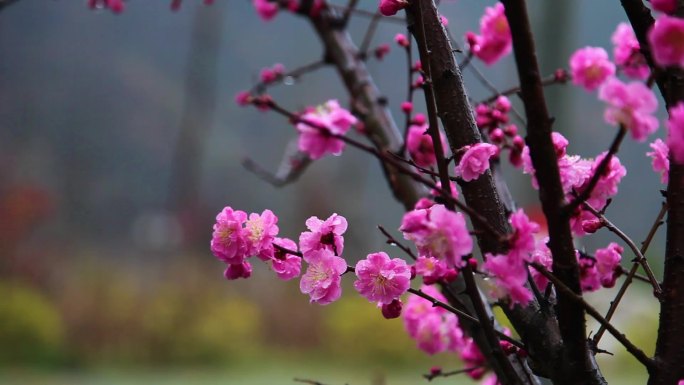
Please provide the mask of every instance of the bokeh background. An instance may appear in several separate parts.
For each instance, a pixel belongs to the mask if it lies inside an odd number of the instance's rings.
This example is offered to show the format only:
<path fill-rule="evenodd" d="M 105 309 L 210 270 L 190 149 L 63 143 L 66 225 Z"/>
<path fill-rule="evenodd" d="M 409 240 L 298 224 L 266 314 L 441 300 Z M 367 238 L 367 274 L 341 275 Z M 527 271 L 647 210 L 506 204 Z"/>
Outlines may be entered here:
<path fill-rule="evenodd" d="M 246 156 L 275 171 L 287 145 L 297 134 L 283 118 L 234 105 L 234 94 L 253 85 L 261 68 L 280 62 L 290 69 L 322 58 L 322 48 L 307 21 L 284 13 L 268 24 L 258 19 L 249 0 L 218 0 L 211 7 L 187 0 L 179 12 L 170 12 L 168 1 L 128 1 L 124 14 L 89 10 L 84 0 L 21 0 L 0 9 L 0 384 L 291 384 L 294 377 L 311 378 L 330 384 L 416 384 L 433 364 L 455 369 L 460 365 L 453 356 L 428 357 L 417 351 L 405 334 L 400 320 L 384 321 L 376 308 L 354 295 L 349 285 L 343 301 L 322 308 L 308 303 L 295 282 L 279 282 L 265 266 L 257 265 L 251 280 L 225 282 L 222 266 L 207 249 L 214 217 L 226 204 L 250 212 L 271 208 L 280 218 L 281 234 L 296 239 L 309 215 L 328 217 L 333 211 L 346 216 L 350 223 L 345 250 L 350 262 L 386 246 L 375 226 L 397 229 L 403 211 L 393 199 L 374 160 L 353 149 L 315 162 L 297 183 L 278 189 L 266 183 L 240 166 Z M 573 50 L 588 45 L 610 48 L 610 36 L 619 22 L 626 19 L 617 2 L 583 0 L 570 2 L 529 2 L 544 74 L 565 66 Z M 651 171 L 647 144 L 627 141 L 619 156 L 629 170 L 608 215 L 637 241 L 642 240 L 660 207 L 660 178 Z M 596 95 L 568 85 L 547 89 L 556 128 L 571 140 L 570 152 L 592 157 L 607 148 L 615 131 L 604 123 Z M 344 104 L 349 100 L 332 68 L 325 68 L 272 90 L 273 97 L 294 110 L 336 98 Z M 636 343 L 652 353 L 658 309 L 646 286 L 636 283 L 618 315 L 617 323 Z M 397 117 L 406 92 L 405 57 L 395 46 L 382 62 L 372 60 L 367 64 Z M 604 337 L 603 348 L 616 354 L 601 357 L 608 380 L 621 384 L 644 383 L 645 373 L 612 339 Z M 482 9 L 494 1 L 442 1 L 441 9 L 459 45 L 466 30 L 477 30 Z M 492 68 L 473 63 L 500 90 L 517 84 L 511 56 Z M 529 177 L 509 168 L 507 178 L 520 206 L 537 211 Z M 382 23 L 370 46 L 392 42 L 394 34 L 406 31 L 400 24 Z M 464 75 L 474 101 L 491 95 L 468 69 Z M 604 231 L 577 244 L 591 251 L 615 239 Z M 367 28 L 368 18 L 353 17 L 350 32 L 359 43 Z M 664 247 L 661 233 L 649 251 L 657 272 Z M 603 310 L 613 294 L 602 290 L 590 297 Z M 373 12 L 377 2 L 362 0 L 359 7 Z M 470 383 L 469 379 L 457 376 L 442 383 Z"/>

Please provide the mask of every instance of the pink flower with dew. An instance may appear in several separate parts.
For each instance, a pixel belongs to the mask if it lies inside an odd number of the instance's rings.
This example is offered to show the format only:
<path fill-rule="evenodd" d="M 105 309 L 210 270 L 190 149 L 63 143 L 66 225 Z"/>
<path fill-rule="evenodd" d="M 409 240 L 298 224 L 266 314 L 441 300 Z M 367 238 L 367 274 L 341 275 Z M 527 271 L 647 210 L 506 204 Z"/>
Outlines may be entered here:
<path fill-rule="evenodd" d="M 607 123 L 614 125 L 623 125 L 630 131 L 632 138 L 638 141 L 643 141 L 658 128 L 658 120 L 652 115 L 657 109 L 657 100 L 652 90 L 640 82 L 632 82 L 627 85 L 616 78 L 611 77 L 602 84 L 599 89 L 599 99 L 608 103 L 608 105 L 604 113 L 604 118 Z"/>
<path fill-rule="evenodd" d="M 530 221 L 528 217 L 521 208 L 514 213 L 512 213 L 509 219 L 513 229 L 513 233 L 509 241 L 509 245 L 508 258 L 512 261 L 529 261 L 531 253 L 535 250 L 536 246 L 535 234 L 539 232 L 540 227 L 536 222 Z"/>
<path fill-rule="evenodd" d="M 445 261 L 432 257 L 419 256 L 416 261 L 415 266 L 416 274 L 423 277 L 423 282 L 427 285 L 434 284 L 445 276 L 449 269 Z"/>
<path fill-rule="evenodd" d="M 487 254 L 487 259 L 483 266 L 486 271 L 495 278 L 491 286 L 490 294 L 494 297 L 499 299 L 506 298 L 510 299 L 510 306 L 512 307 L 516 304 L 526 305 L 532 298 L 532 294 L 525 286 L 527 279 L 527 270 L 522 260 L 511 259 L 506 255 L 497 255 Z"/>
<path fill-rule="evenodd" d="M 591 194 L 591 198 L 603 201 L 617 194 L 618 190 L 618 186 L 621 180 L 626 174 L 626 170 L 617 156 L 613 155 L 610 160 L 607 167 L 599 179 Z M 592 165 L 590 174 L 593 176 L 597 171 L 600 164 L 608 153 L 604 151 L 596 157 Z M 585 184 L 588 184 L 591 178 L 587 178 Z M 584 189 L 584 186 L 579 188 L 580 191 Z"/>
<path fill-rule="evenodd" d="M 428 127 L 427 123 L 422 125 L 410 125 L 406 143 L 409 154 L 415 163 L 420 167 L 428 168 L 436 164 L 436 156 L 432 138 L 427 132 Z M 443 150 L 447 147 L 445 137 L 440 132 L 440 136 L 442 143 L 442 148 Z"/>
<path fill-rule="evenodd" d="M 653 151 L 645 153 L 646 155 L 652 158 L 652 166 L 654 171 L 661 174 L 661 183 L 666 184 L 668 183 L 669 169 L 669 161 L 668 157 L 669 149 L 666 143 L 660 139 L 656 139 L 650 146 Z"/>
<path fill-rule="evenodd" d="M 469 31 L 466 36 L 471 52 L 486 64 L 491 65 L 507 54 L 511 52 L 512 44 L 512 38 L 508 22 L 506 18 L 503 4 L 499 2 L 493 7 L 489 7 L 485 8 L 485 12 L 480 21 L 480 35 L 476 35 Z"/>
<path fill-rule="evenodd" d="M 393 16 L 399 11 L 404 8 L 408 5 L 408 0 L 380 0 L 379 7 L 379 12 L 384 16 Z"/>
<path fill-rule="evenodd" d="M 279 10 L 279 7 L 277 3 L 266 0 L 253 0 L 253 4 L 260 18 L 265 21 L 268 21 L 274 18 L 277 14 Z"/>
<path fill-rule="evenodd" d="M 676 7 L 676 0 L 650 0 L 651 5 L 654 10 L 666 13 L 671 13 L 675 11 Z"/>
<path fill-rule="evenodd" d="M 681 67 L 684 66 L 684 20 L 666 15 L 661 15 L 649 31 L 647 36 L 654 60 L 659 66 L 664 67 L 673 65 Z"/>
<path fill-rule="evenodd" d="M 345 143 L 341 140 L 331 136 L 330 134 L 339 135 L 344 135 L 352 125 L 358 124 L 358 119 L 345 109 L 341 107 L 336 100 L 331 100 L 311 111 L 306 112 L 300 117 L 301 121 L 295 125 L 299 133 L 299 139 L 298 144 L 300 151 L 307 153 L 313 160 L 318 159 L 328 153 L 335 155 L 340 155 L 345 147 Z"/>
<path fill-rule="evenodd" d="M 622 252 L 625 250 L 617 244 L 612 242 L 605 248 L 597 249 L 595 253 L 596 263 L 596 269 L 603 287 L 613 287 L 617 278 L 616 270 L 620 264 Z"/>
<path fill-rule="evenodd" d="M 455 169 L 457 175 L 467 182 L 477 179 L 488 170 L 490 166 L 489 161 L 490 158 L 498 153 L 498 149 L 497 146 L 487 143 L 478 143 L 472 146 L 468 146 Z"/>
<path fill-rule="evenodd" d="M 672 158 L 676 163 L 684 163 L 684 102 L 680 102 L 669 109 L 669 117 L 666 122 L 666 126 L 668 130 L 667 144 L 670 150 Z"/>
<path fill-rule="evenodd" d="M 241 278 L 245 278 L 245 279 L 250 277 L 252 272 L 252 267 L 250 263 L 246 261 L 244 261 L 238 264 L 229 264 L 224 273 L 224 277 L 228 280 L 233 280 Z"/>
<path fill-rule="evenodd" d="M 272 269 L 276 274 L 279 279 L 286 280 L 290 280 L 297 277 L 301 274 L 301 264 L 302 258 L 298 256 L 285 252 L 279 249 L 275 248 L 271 264 Z M 296 252 L 297 250 L 297 246 L 295 242 L 286 238 L 275 238 L 273 243 L 288 250 Z"/>
<path fill-rule="evenodd" d="M 216 222 L 213 227 L 213 232 L 210 244 L 212 253 L 219 259 L 229 264 L 241 264 L 246 256 L 246 243 L 244 236 L 243 224 L 247 219 L 247 214 L 239 210 L 235 211 L 230 207 L 226 207 L 216 216 Z"/>
<path fill-rule="evenodd" d="M 301 233 L 299 240 L 300 249 L 304 257 L 304 260 L 311 264 L 310 255 L 313 251 L 328 250 L 338 256 L 342 254 L 344 246 L 344 239 L 342 235 L 346 230 L 348 225 L 345 217 L 334 213 L 324 221 L 314 216 L 310 217 L 306 222 L 306 226 L 310 231 Z"/>
<path fill-rule="evenodd" d="M 441 308 L 432 306 L 431 302 L 416 295 L 412 295 L 408 297 L 402 316 L 406 330 L 411 338 L 416 338 L 418 331 L 420 321 L 430 315 L 436 315 L 441 317 L 441 315 L 446 314 L 446 310 Z M 446 302 L 446 299 L 435 287 L 423 285 L 420 290 L 429 296 L 441 302 Z"/>
<path fill-rule="evenodd" d="M 347 267 L 345 260 L 332 254 L 332 252 L 326 249 L 311 252 L 309 261 L 310 263 L 300 282 L 300 289 L 302 293 L 310 295 L 310 302 L 315 302 L 321 305 L 326 305 L 335 301 L 340 298 L 342 290 L 341 285 L 341 275 L 346 271 Z"/>
<path fill-rule="evenodd" d="M 537 247 L 532 253 L 530 260 L 531 263 L 537 263 L 545 267 L 547 271 L 552 271 L 552 262 L 551 252 L 547 245 L 549 238 L 547 237 L 538 242 L 537 243 Z M 529 271 L 537 287 L 543 292 L 550 281 L 536 269 L 530 266 Z"/>
<path fill-rule="evenodd" d="M 643 80 L 649 77 L 650 71 L 649 67 L 640 51 L 640 46 L 631 26 L 627 23 L 622 22 L 617 27 L 611 38 L 614 47 L 613 52 L 615 63 L 622 68 L 625 74 L 630 78 Z"/>
<path fill-rule="evenodd" d="M 574 84 L 581 86 L 588 91 L 593 91 L 609 77 L 615 75 L 615 65 L 609 60 L 607 52 L 603 48 L 597 47 L 585 47 L 574 52 L 570 59 L 570 69 L 572 76 L 572 80 Z"/>
<path fill-rule="evenodd" d="M 427 210 L 415 210 L 404 215 L 400 229 L 404 234 L 405 238 L 414 242 L 421 256 L 432 257 L 445 260 L 450 267 L 462 266 L 461 257 L 470 253 L 473 245 L 463 214 L 449 211 L 442 205 L 435 205 Z"/>
<path fill-rule="evenodd" d="M 273 253 L 270 248 L 274 238 L 278 233 L 279 229 L 277 225 L 278 219 L 271 210 L 266 209 L 261 215 L 252 212 L 246 222 L 243 234 L 246 246 L 246 253 L 249 255 L 255 255 L 262 254 L 266 258 Z"/>
<path fill-rule="evenodd" d="M 354 287 L 360 294 L 371 302 L 375 302 L 380 305 L 384 304 L 388 304 L 397 299 L 407 291 L 410 286 L 411 270 L 404 260 L 398 258 L 390 259 L 386 253 L 382 252 L 369 254 L 365 259 L 361 260 L 356 264 L 355 273 L 358 279 L 354 283 Z"/>

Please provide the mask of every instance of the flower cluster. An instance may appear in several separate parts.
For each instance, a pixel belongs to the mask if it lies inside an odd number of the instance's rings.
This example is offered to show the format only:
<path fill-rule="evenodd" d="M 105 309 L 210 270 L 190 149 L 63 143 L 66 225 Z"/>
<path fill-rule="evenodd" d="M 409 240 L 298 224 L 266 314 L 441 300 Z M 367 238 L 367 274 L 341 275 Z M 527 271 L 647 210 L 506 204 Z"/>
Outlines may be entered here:
<path fill-rule="evenodd" d="M 498 147 L 498 151 L 497 155 L 504 149 L 510 149 L 509 157 L 510 163 L 517 167 L 521 164 L 521 153 L 524 146 L 524 140 L 517 134 L 518 130 L 516 124 L 509 124 L 509 113 L 512 107 L 509 99 L 505 95 L 500 95 L 490 104 L 484 103 L 478 104 L 475 108 L 475 119 L 477 126 L 489 136 L 490 141 Z"/>
<path fill-rule="evenodd" d="M 495 283 L 492 287 L 491 294 L 497 298 L 509 298 L 511 307 L 517 303 L 524 305 L 532 299 L 532 294 L 525 286 L 528 274 L 526 263 L 533 262 L 532 256 L 536 248 L 536 242 L 534 236 L 539 230 L 539 225 L 529 219 L 521 209 L 511 215 L 509 221 L 514 231 L 509 240 L 509 249 L 507 253 L 495 255 L 487 254 L 484 266 L 485 271 L 495 279 Z"/>
<path fill-rule="evenodd" d="M 480 20 L 480 36 L 470 31 L 466 35 L 466 39 L 468 43 L 471 53 L 488 65 L 492 65 L 502 57 L 511 52 L 512 46 L 512 39 L 508 21 L 506 17 L 503 3 L 498 3 L 493 7 L 489 7 L 485 8 L 485 13 Z"/>
<path fill-rule="evenodd" d="M 606 248 L 598 249 L 593 257 L 578 252 L 578 262 L 580 269 L 580 280 L 582 291 L 596 291 L 602 287 L 609 288 L 613 287 L 620 272 L 618 268 L 621 260 L 621 255 L 623 251 L 621 247 L 612 241 Z"/>
<path fill-rule="evenodd" d="M 274 82 L 284 75 L 285 68 L 281 63 L 276 63 L 270 68 L 265 68 L 261 70 L 260 75 L 260 81 L 264 84 L 269 84 Z"/>
<path fill-rule="evenodd" d="M 421 256 L 430 257 L 445 261 L 449 267 L 459 267 L 463 265 L 462 257 L 471 253 L 473 245 L 463 214 L 450 211 L 443 206 L 437 204 L 427 208 L 418 208 L 406 213 L 403 218 L 400 229 L 403 233 L 405 239 L 414 242 Z"/>
<path fill-rule="evenodd" d="M 306 153 L 313 159 L 318 159 L 329 153 L 335 155 L 341 155 L 346 143 L 330 134 L 343 135 L 354 125 L 358 123 L 358 119 L 347 110 L 341 107 L 337 100 L 331 100 L 316 108 L 311 108 L 300 116 L 299 122 L 296 125 L 299 135 L 298 145 L 300 150 Z"/>

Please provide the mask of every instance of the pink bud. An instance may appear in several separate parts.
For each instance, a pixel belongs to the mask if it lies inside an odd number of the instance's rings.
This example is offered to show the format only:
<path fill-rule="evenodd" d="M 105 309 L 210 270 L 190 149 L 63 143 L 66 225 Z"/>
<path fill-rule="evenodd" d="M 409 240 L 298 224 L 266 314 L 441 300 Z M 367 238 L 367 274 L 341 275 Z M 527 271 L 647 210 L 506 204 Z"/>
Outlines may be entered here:
<path fill-rule="evenodd" d="M 589 234 L 593 234 L 594 233 L 598 230 L 603 227 L 603 225 L 599 219 L 591 219 L 593 220 L 588 220 L 582 221 L 581 225 L 584 232 Z"/>
<path fill-rule="evenodd" d="M 409 41 L 406 35 L 400 33 L 396 35 L 394 39 L 397 44 L 405 48 L 409 46 Z"/>
<path fill-rule="evenodd" d="M 401 108 L 404 113 L 408 114 L 412 111 L 413 107 L 413 106 L 412 102 L 408 101 L 406 101 L 401 103 Z"/>
<path fill-rule="evenodd" d="M 519 136 L 515 136 L 513 140 L 513 146 L 517 149 L 522 150 L 525 146 L 525 142 L 523 138 Z"/>
<path fill-rule="evenodd" d="M 504 137 L 504 131 L 499 128 L 496 128 L 490 132 L 490 138 L 493 143 L 500 143 L 503 141 Z"/>
<path fill-rule="evenodd" d="M 518 132 L 517 126 L 513 124 L 512 124 L 505 127 L 504 130 L 505 135 L 509 137 L 515 137 L 517 134 L 517 130 Z"/>
<path fill-rule="evenodd" d="M 413 123 L 416 125 L 422 125 L 426 123 L 426 117 L 424 114 L 418 113 L 419 114 L 414 115 L 412 122 Z"/>
<path fill-rule="evenodd" d="M 375 49 L 374 53 L 375 57 L 379 60 L 381 60 L 390 52 L 390 48 L 389 44 L 381 44 Z"/>
<path fill-rule="evenodd" d="M 401 315 L 402 307 L 402 302 L 398 299 L 394 299 L 391 303 L 387 304 L 383 304 L 381 310 L 383 317 L 387 319 L 392 319 L 397 318 Z"/>

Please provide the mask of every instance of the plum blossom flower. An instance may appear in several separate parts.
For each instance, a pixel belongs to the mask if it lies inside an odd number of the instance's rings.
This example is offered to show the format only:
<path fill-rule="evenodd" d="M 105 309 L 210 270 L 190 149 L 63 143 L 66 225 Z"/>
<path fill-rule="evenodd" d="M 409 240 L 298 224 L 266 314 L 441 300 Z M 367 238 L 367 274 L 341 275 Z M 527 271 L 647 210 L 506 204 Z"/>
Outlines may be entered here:
<path fill-rule="evenodd" d="M 382 15 L 387 16 L 392 16 L 396 14 L 400 10 L 404 8 L 408 5 L 408 0 L 380 0 L 379 6 L 379 10 Z"/>
<path fill-rule="evenodd" d="M 510 216 L 509 221 L 513 229 L 513 233 L 509 241 L 509 246 L 508 257 L 516 261 L 529 260 L 529 254 L 535 250 L 536 246 L 535 234 L 539 232 L 540 226 L 536 222 L 529 220 L 529 218 L 521 208 Z"/>
<path fill-rule="evenodd" d="M 340 298 L 342 290 L 341 285 L 341 275 L 346 271 L 347 265 L 344 259 L 336 256 L 329 250 L 325 249 L 312 251 L 309 255 L 309 265 L 300 282 L 300 289 L 302 293 L 310 295 L 310 301 L 323 305 L 331 303 Z"/>
<path fill-rule="evenodd" d="M 415 266 L 416 274 L 423 277 L 423 282 L 427 285 L 433 284 L 443 278 L 448 273 L 449 269 L 445 261 L 432 257 L 419 256 L 416 261 Z"/>
<path fill-rule="evenodd" d="M 279 279 L 286 280 L 290 280 L 299 276 L 301 272 L 301 264 L 302 258 L 298 256 L 285 252 L 280 249 L 275 248 L 271 262 L 271 267 Z M 288 250 L 295 251 L 297 250 L 297 246 L 295 242 L 286 238 L 275 238 L 272 243 Z"/>
<path fill-rule="evenodd" d="M 414 339 L 418 333 L 420 324 L 422 320 L 433 314 L 441 317 L 441 315 L 446 314 L 446 310 L 441 308 L 432 306 L 432 303 L 418 296 L 409 296 L 403 311 L 403 317 L 404 325 L 409 335 Z M 435 287 L 423 285 L 420 290 L 429 296 L 441 302 L 446 302 L 446 299 Z"/>
<path fill-rule="evenodd" d="M 652 158 L 652 167 L 654 171 L 661 174 L 661 183 L 666 184 L 668 183 L 669 169 L 670 166 L 668 156 L 669 148 L 665 142 L 660 139 L 656 139 L 650 146 L 653 151 L 645 153 L 646 155 Z"/>
<path fill-rule="evenodd" d="M 648 33 L 647 37 L 653 54 L 654 61 L 660 66 L 664 67 L 672 65 L 680 66 L 684 66 L 684 20 L 666 15 L 661 15 L 656 21 L 652 28 Z"/>
<path fill-rule="evenodd" d="M 463 214 L 450 211 L 442 205 L 435 205 L 427 209 L 414 210 L 405 214 L 400 229 L 403 233 L 405 238 L 414 242 L 422 256 L 444 259 L 450 267 L 462 266 L 461 257 L 468 254 L 472 251 L 473 242 L 467 229 Z"/>
<path fill-rule="evenodd" d="M 628 77 L 642 80 L 648 78 L 650 71 L 649 67 L 645 59 L 640 50 L 640 46 L 631 26 L 627 23 L 621 22 L 617 27 L 615 31 L 611 36 L 611 40 L 614 46 L 613 53 L 615 63 L 622 68 L 624 72 Z"/>
<path fill-rule="evenodd" d="M 574 52 L 570 59 L 570 67 L 573 83 L 581 86 L 588 91 L 593 91 L 610 76 L 615 75 L 615 66 L 608 58 L 608 54 L 603 48 L 597 47 L 585 47 Z"/>
<path fill-rule="evenodd" d="M 247 219 L 247 215 L 244 211 L 234 210 L 230 207 L 226 207 L 216 216 L 216 222 L 213 227 L 213 232 L 210 244 L 212 253 L 219 259 L 229 264 L 237 265 L 242 263 L 245 257 L 246 246 L 243 235 L 243 224 Z"/>
<path fill-rule="evenodd" d="M 418 166 L 427 168 L 433 166 L 436 162 L 436 155 L 431 135 L 426 132 L 428 128 L 428 124 L 423 124 L 421 125 L 410 125 L 408 133 L 406 143 L 409 154 L 413 160 Z M 442 149 L 446 149 L 446 142 L 444 137 L 440 132 L 440 136 L 442 143 Z"/>
<path fill-rule="evenodd" d="M 345 217 L 334 213 L 324 221 L 314 216 L 310 217 L 306 222 L 306 226 L 310 231 L 301 233 L 299 240 L 300 249 L 303 254 L 306 261 L 310 262 L 308 257 L 311 252 L 326 249 L 338 256 L 342 254 L 344 246 L 344 239 L 342 235 L 346 230 L 348 225 Z"/>
<path fill-rule="evenodd" d="M 668 132 L 667 144 L 671 152 L 671 155 L 674 160 L 679 163 L 684 163 L 684 102 L 680 102 L 669 109 L 669 118 L 666 123 L 666 125 Z"/>
<path fill-rule="evenodd" d="M 647 86 L 640 82 L 632 82 L 627 85 L 616 78 L 612 77 L 604 82 L 599 89 L 599 99 L 608 103 L 604 116 L 605 121 L 613 125 L 624 125 L 630 132 L 632 137 L 638 141 L 643 141 L 658 128 L 658 121 L 652 114 L 657 110 L 657 100 L 653 92 Z"/>
<path fill-rule="evenodd" d="M 595 253 L 597 271 L 600 277 L 601 282 L 604 287 L 610 287 L 614 286 L 615 280 L 617 278 L 616 269 L 619 265 L 621 260 L 621 255 L 624 249 L 612 241 L 606 248 L 597 249 Z"/>
<path fill-rule="evenodd" d="M 296 127 L 300 134 L 298 144 L 300 150 L 306 153 L 313 159 L 319 159 L 327 153 L 335 155 L 340 155 L 345 146 L 343 141 L 330 135 L 330 134 L 343 135 L 348 131 L 350 127 L 358 123 L 358 119 L 352 115 L 349 111 L 341 107 L 336 100 L 331 100 L 316 109 L 308 111 L 301 116 L 299 122 Z"/>
<path fill-rule="evenodd" d="M 460 176 L 466 182 L 477 179 L 488 170 L 490 166 L 489 161 L 490 158 L 498 153 L 498 149 L 497 146 L 487 143 L 478 143 L 471 146 L 466 146 L 466 150 L 456 167 L 456 175 Z"/>
<path fill-rule="evenodd" d="M 496 62 L 503 56 L 511 52 L 512 44 L 512 38 L 508 22 L 505 15 L 504 5 L 499 2 L 493 7 L 485 7 L 485 13 L 480 20 L 480 36 L 470 31 L 465 35 L 472 53 L 486 64 L 490 65 Z"/>
<path fill-rule="evenodd" d="M 527 279 L 527 270 L 524 263 L 511 260 L 507 255 L 496 255 L 488 254 L 486 261 L 483 266 L 485 270 L 495 278 L 491 288 L 490 294 L 494 297 L 499 299 L 509 297 L 511 307 L 517 303 L 523 305 L 527 304 L 532 298 L 532 294 L 525 286 Z"/>
<path fill-rule="evenodd" d="M 279 230 L 277 225 L 278 218 L 274 215 L 272 211 L 267 209 L 260 215 L 255 213 L 251 213 L 248 220 L 245 222 L 245 226 L 243 234 L 245 242 L 246 251 L 247 255 L 252 255 L 263 254 L 268 255 L 273 252 L 269 249 L 274 238 L 278 234 Z"/>
<path fill-rule="evenodd" d="M 382 252 L 369 254 L 366 259 L 361 260 L 356 264 L 355 273 L 358 279 L 354 283 L 355 289 L 363 296 L 371 302 L 376 302 L 380 305 L 389 304 L 396 300 L 407 291 L 410 285 L 411 272 L 410 269 L 404 260 L 398 258 L 390 259 L 386 253 Z"/>

